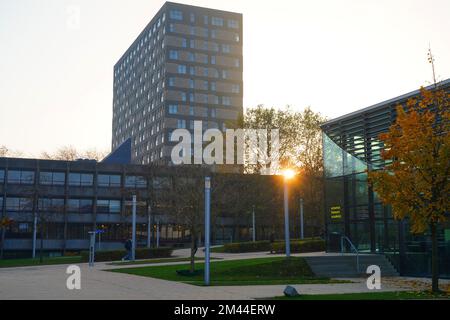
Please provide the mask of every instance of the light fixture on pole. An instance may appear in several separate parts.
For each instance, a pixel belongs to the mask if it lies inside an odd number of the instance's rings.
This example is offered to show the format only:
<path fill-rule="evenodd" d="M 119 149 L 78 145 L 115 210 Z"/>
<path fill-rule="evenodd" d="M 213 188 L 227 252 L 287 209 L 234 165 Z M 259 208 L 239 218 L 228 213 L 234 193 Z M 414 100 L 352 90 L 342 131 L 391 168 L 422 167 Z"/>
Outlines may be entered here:
<path fill-rule="evenodd" d="M 210 283 L 210 201 L 211 181 L 211 177 L 205 177 L 205 241 L 204 239 L 205 245 L 205 261 L 204 282 L 207 287 Z"/>
<path fill-rule="evenodd" d="M 255 205 L 253 205 L 252 208 L 252 239 L 254 243 L 256 241 L 256 237 L 255 220 Z"/>
<path fill-rule="evenodd" d="M 283 171 L 284 181 L 284 206 L 285 238 L 285 243 L 286 257 L 290 257 L 290 243 L 289 224 L 289 214 L 288 193 L 288 181 L 294 177 L 295 173 L 292 169 L 287 169 Z"/>
<path fill-rule="evenodd" d="M 304 239 L 304 223 L 303 206 L 303 198 L 300 198 L 300 238 L 303 239 Z"/>
<path fill-rule="evenodd" d="M 135 259 L 136 241 L 136 195 L 133 195 L 132 198 L 132 255 L 131 260 L 134 261 Z"/>

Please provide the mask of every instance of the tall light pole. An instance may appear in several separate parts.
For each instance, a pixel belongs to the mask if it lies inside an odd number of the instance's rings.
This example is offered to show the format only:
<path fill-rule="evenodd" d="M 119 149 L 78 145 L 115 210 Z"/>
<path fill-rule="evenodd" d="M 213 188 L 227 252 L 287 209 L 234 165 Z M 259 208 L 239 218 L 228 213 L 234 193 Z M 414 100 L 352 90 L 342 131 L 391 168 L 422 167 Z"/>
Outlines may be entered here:
<path fill-rule="evenodd" d="M 303 239 L 304 239 L 304 226 L 303 209 L 303 200 L 304 199 L 300 198 L 300 238 Z"/>
<path fill-rule="evenodd" d="M 288 182 L 295 174 L 293 170 L 287 169 L 283 171 L 284 179 L 284 209 L 285 231 L 285 241 L 286 257 L 290 257 L 290 243 L 289 224 L 289 214 L 288 193 Z"/>
<path fill-rule="evenodd" d="M 148 205 L 148 210 L 147 233 L 147 247 L 150 248 L 151 248 L 151 238 L 152 234 L 151 216 L 151 205 Z"/>
<path fill-rule="evenodd" d="M 255 205 L 253 205 L 252 210 L 252 237 L 254 243 L 256 241 L 256 237 L 255 222 Z"/>
<path fill-rule="evenodd" d="M 134 261 L 135 259 L 136 241 L 136 195 L 133 195 L 132 200 L 132 255 L 131 260 Z"/>
<path fill-rule="evenodd" d="M 207 287 L 210 283 L 210 201 L 211 181 L 211 177 L 205 177 L 205 241 L 204 239 L 205 245 L 205 261 L 204 282 Z"/>

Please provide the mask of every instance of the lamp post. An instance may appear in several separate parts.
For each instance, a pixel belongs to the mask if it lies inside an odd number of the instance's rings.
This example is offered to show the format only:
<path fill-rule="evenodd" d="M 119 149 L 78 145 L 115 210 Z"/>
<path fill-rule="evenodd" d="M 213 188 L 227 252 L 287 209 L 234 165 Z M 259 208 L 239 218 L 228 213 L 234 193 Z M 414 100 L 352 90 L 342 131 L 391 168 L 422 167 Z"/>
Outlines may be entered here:
<path fill-rule="evenodd" d="M 253 205 L 252 210 L 252 237 L 254 243 L 256 241 L 256 237 L 255 222 L 255 205 Z"/>
<path fill-rule="evenodd" d="M 134 261 L 135 259 L 136 240 L 136 195 L 133 195 L 132 200 L 132 255 L 131 260 Z"/>
<path fill-rule="evenodd" d="M 300 198 L 300 238 L 303 239 L 304 239 L 304 225 L 303 208 L 303 200 L 304 199 Z"/>
<path fill-rule="evenodd" d="M 207 287 L 210 283 L 210 201 L 211 181 L 211 177 L 205 177 L 205 241 L 204 239 L 205 245 L 205 261 L 204 282 Z"/>
<path fill-rule="evenodd" d="M 290 169 L 286 169 L 283 173 L 284 177 L 284 207 L 285 237 L 285 241 L 286 257 L 289 258 L 290 256 L 290 244 L 289 223 L 289 214 L 288 193 L 288 181 L 295 175 L 294 171 Z"/>

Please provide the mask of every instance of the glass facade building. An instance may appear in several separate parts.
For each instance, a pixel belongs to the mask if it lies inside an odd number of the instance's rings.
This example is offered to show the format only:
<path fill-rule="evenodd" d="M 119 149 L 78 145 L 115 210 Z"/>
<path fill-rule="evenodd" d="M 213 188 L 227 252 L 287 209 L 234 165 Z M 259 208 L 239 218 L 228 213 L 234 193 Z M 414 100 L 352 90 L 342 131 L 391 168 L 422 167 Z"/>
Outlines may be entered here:
<path fill-rule="evenodd" d="M 387 131 L 396 118 L 396 107 L 406 102 L 409 98 L 419 96 L 419 90 L 404 95 L 329 121 L 322 126 L 323 134 L 324 167 L 325 185 L 325 212 L 327 247 L 328 251 L 340 251 L 340 238 L 342 234 L 350 238 L 360 252 L 377 253 L 383 253 L 388 257 L 401 274 L 422 276 L 431 274 L 431 241 L 429 232 L 422 235 L 414 235 L 409 232 L 408 220 L 401 221 L 395 220 L 390 206 L 384 206 L 377 195 L 367 183 L 367 171 L 380 169 L 384 167 L 384 162 L 381 158 L 380 153 L 382 145 L 379 139 L 379 134 Z M 450 277 L 450 220 L 439 232 L 440 272 L 442 276 Z M 450 91 L 450 79 L 442 83 L 443 88 Z"/>

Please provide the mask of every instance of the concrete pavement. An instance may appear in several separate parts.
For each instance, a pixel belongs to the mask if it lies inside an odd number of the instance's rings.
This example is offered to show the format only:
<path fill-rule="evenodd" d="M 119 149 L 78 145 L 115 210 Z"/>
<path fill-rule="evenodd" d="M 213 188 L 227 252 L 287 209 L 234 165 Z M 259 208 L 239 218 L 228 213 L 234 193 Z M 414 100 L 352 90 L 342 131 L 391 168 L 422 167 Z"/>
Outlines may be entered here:
<path fill-rule="evenodd" d="M 67 276 L 66 271 L 67 265 L 35 266 L 31 267 L 5 268 L 0 268 L 0 300 L 21 299 L 140 299 L 175 299 L 211 300 L 218 299 L 231 300 L 236 299 L 240 300 L 278 296 L 282 295 L 285 285 L 238 286 L 202 287 L 176 282 L 119 273 L 109 272 L 104 270 L 118 267 L 103 263 L 97 263 L 91 269 L 86 263 L 79 264 L 81 271 L 81 290 L 68 290 L 66 286 Z M 351 279 L 354 283 L 326 284 L 314 284 L 294 285 L 300 294 L 314 294 L 364 292 L 369 291 L 366 286 L 365 279 Z M 382 291 L 405 290 L 410 290 L 414 287 L 403 278 L 397 279 L 382 279 Z M 212 254 L 216 257 L 226 259 L 235 259 L 265 257 L 267 253 L 252 253 L 250 254 Z M 177 250 L 174 255 L 183 256 L 188 255 L 188 250 Z M 169 263 L 172 264 L 182 264 L 187 262 Z M 145 265 L 137 265 L 141 267 Z"/>

